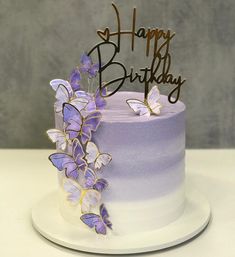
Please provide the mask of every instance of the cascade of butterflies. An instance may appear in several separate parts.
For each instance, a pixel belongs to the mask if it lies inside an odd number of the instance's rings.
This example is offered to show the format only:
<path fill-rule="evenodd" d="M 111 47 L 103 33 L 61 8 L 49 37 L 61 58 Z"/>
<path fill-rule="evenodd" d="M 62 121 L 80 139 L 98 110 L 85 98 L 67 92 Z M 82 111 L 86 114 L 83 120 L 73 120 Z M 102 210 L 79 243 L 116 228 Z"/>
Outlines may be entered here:
<path fill-rule="evenodd" d="M 102 116 L 100 111 L 106 107 L 106 102 L 101 95 L 106 95 L 106 89 L 102 89 L 101 93 L 98 87 L 94 94 L 85 91 L 81 89 L 82 76 L 86 76 L 89 82 L 94 81 L 99 68 L 99 64 L 93 64 L 91 57 L 84 54 L 81 58 L 81 65 L 72 71 L 69 81 L 58 79 L 52 80 L 50 84 L 52 88 L 56 93 L 55 111 L 58 115 L 62 115 L 63 121 L 63 128 L 51 129 L 47 131 L 47 133 L 52 142 L 56 143 L 57 147 L 57 152 L 49 156 L 49 159 L 63 177 L 62 187 L 67 195 L 67 200 L 72 204 L 81 207 L 81 221 L 90 228 L 95 230 L 96 233 L 105 235 L 107 232 L 107 228 L 112 229 L 112 224 L 109 220 L 109 215 L 105 206 L 101 203 L 102 199 L 101 194 L 108 186 L 108 182 L 103 178 L 98 177 L 102 167 L 110 163 L 112 159 L 111 155 L 107 153 L 100 153 L 98 148 L 92 140 L 92 134 L 98 129 Z"/>

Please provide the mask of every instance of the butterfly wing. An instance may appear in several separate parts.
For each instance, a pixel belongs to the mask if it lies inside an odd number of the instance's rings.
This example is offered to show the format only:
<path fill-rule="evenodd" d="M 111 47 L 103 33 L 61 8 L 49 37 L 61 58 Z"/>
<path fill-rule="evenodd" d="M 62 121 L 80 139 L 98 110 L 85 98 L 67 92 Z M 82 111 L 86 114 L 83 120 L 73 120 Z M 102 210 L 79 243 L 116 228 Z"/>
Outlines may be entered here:
<path fill-rule="evenodd" d="M 77 90 L 81 90 L 80 89 L 81 75 L 79 70 L 80 69 L 76 68 L 71 72 L 70 77 L 70 82 L 74 92 L 79 91 Z"/>
<path fill-rule="evenodd" d="M 51 155 L 50 154 L 49 159 L 56 168 L 60 171 L 66 170 L 65 171 L 65 173 L 67 177 L 75 179 L 75 180 L 78 179 L 78 174 L 77 165 L 74 160 L 72 156 L 69 155 L 64 153 L 55 153 Z"/>
<path fill-rule="evenodd" d="M 139 100 L 135 99 L 129 99 L 128 98 L 127 103 L 132 110 L 137 114 L 141 116 L 150 116 L 150 111 L 147 105 L 143 102 Z"/>
<path fill-rule="evenodd" d="M 57 91 L 58 87 L 62 85 L 63 86 L 67 89 L 67 90 L 70 98 L 73 94 L 73 90 L 72 87 L 68 81 L 60 79 L 55 79 L 51 81 L 50 80 L 50 85 L 54 91 Z"/>
<path fill-rule="evenodd" d="M 82 125 L 81 132 L 81 140 L 83 144 L 87 143 L 87 141 L 91 140 L 91 131 L 96 131 L 100 123 L 102 115 L 101 114 L 99 111 L 94 111 L 86 116 Z"/>
<path fill-rule="evenodd" d="M 159 102 L 160 98 L 160 94 L 159 90 L 157 86 L 154 86 L 150 91 L 148 95 L 147 100 L 149 107 L 150 108 L 152 113 L 158 115 L 160 114 L 160 110 L 162 106 Z"/>
<path fill-rule="evenodd" d="M 82 158 L 84 158 L 85 154 L 83 150 L 83 148 L 79 140 L 77 138 L 73 140 L 72 150 L 73 158 L 77 165 L 78 170 L 80 170 L 84 172 L 87 168 L 87 164 L 86 161 Z"/>
<path fill-rule="evenodd" d="M 99 154 L 98 148 L 97 147 L 94 143 L 89 141 L 87 144 L 86 149 L 86 154 L 87 152 L 86 159 L 88 164 L 93 163 L 94 163 Z"/>
<path fill-rule="evenodd" d="M 81 195 L 81 189 L 79 185 L 75 181 L 70 179 L 66 179 L 64 183 L 63 182 L 63 186 L 64 190 L 68 193 L 67 200 L 71 202 L 72 203 L 76 204 L 80 201 Z"/>
<path fill-rule="evenodd" d="M 61 112 L 63 107 L 63 103 L 68 103 L 70 99 L 68 90 L 63 85 L 59 85 L 56 91 L 56 96 L 55 96 L 57 100 L 56 99 L 55 105 L 55 109 L 57 113 Z"/>
<path fill-rule="evenodd" d="M 100 90 L 100 88 L 97 88 L 95 95 L 95 102 L 97 109 L 101 109 L 101 110 L 105 108 L 106 106 L 106 101 L 103 96 L 107 95 L 107 89 L 108 88 L 104 87 L 101 89 L 101 93 Z"/>
<path fill-rule="evenodd" d="M 82 116 L 78 109 L 77 108 L 70 104 L 66 103 L 63 106 L 63 119 L 64 121 L 67 125 L 65 129 L 65 132 L 68 134 L 70 139 L 73 139 L 77 137 L 78 136 L 81 129 L 82 123 Z"/>
<path fill-rule="evenodd" d="M 104 179 L 100 178 L 102 179 L 97 179 L 93 187 L 94 189 L 100 192 L 103 192 L 108 186 L 108 182 Z"/>
<path fill-rule="evenodd" d="M 100 214 L 105 225 L 111 229 L 112 229 L 112 223 L 108 220 L 109 216 L 108 212 L 105 206 L 103 205 L 105 204 L 101 204 L 100 207 Z"/>
<path fill-rule="evenodd" d="M 92 64 L 92 62 L 91 57 L 85 54 L 84 53 L 81 57 L 80 61 L 82 65 L 81 64 L 80 71 L 83 73 L 87 73 L 89 70 Z"/>
<path fill-rule="evenodd" d="M 92 213 L 88 213 L 86 214 L 85 214 L 80 217 L 81 221 L 85 224 L 90 228 L 95 228 L 96 232 L 96 233 L 105 235 L 106 233 L 106 229 L 105 225 L 102 220 L 100 216 L 96 214 Z"/>
<path fill-rule="evenodd" d="M 84 123 L 85 126 L 89 126 L 90 127 L 92 131 L 96 131 L 100 123 L 102 116 L 101 112 L 97 111 L 95 111 L 91 113 L 86 116 Z"/>
<path fill-rule="evenodd" d="M 76 93 L 75 91 L 75 96 L 76 94 L 77 99 L 84 99 L 89 103 L 86 106 L 86 111 L 91 112 L 95 111 L 96 109 L 96 104 L 94 100 L 93 96 L 92 96 L 88 93 L 84 91 L 77 91 Z"/>
<path fill-rule="evenodd" d="M 92 189 L 90 189 L 86 191 L 85 194 L 82 199 L 81 205 L 81 209 L 82 213 L 86 213 L 90 212 L 91 209 L 97 206 L 101 199 L 101 195 L 100 192 L 97 191 Z"/>
<path fill-rule="evenodd" d="M 57 129 L 51 129 L 47 131 L 48 136 L 53 143 L 57 143 L 57 145 L 58 149 L 65 150 L 67 145 L 67 140 L 66 136 L 64 132 Z"/>
<path fill-rule="evenodd" d="M 94 185 L 96 181 L 96 175 L 93 170 L 89 169 L 87 169 L 85 173 L 85 182 L 84 184 L 85 188 L 89 189 L 93 188 Z"/>
<path fill-rule="evenodd" d="M 96 77 L 97 73 L 99 70 L 99 63 L 95 64 L 93 64 L 91 65 L 89 71 L 88 69 L 89 77 L 92 78 Z"/>
<path fill-rule="evenodd" d="M 88 100 L 87 100 L 83 98 L 76 98 L 70 101 L 71 106 L 72 105 L 75 106 L 78 111 L 81 111 L 87 108 L 88 103 L 89 104 Z"/>
<path fill-rule="evenodd" d="M 95 169 L 99 169 L 103 166 L 105 166 L 110 163 L 112 159 L 111 155 L 106 153 L 101 153 L 103 154 L 98 154 L 100 155 L 96 158 L 95 163 Z"/>
<path fill-rule="evenodd" d="M 101 221 L 99 222 L 95 225 L 95 230 L 97 234 L 99 234 L 106 235 L 107 231 L 105 224 Z"/>

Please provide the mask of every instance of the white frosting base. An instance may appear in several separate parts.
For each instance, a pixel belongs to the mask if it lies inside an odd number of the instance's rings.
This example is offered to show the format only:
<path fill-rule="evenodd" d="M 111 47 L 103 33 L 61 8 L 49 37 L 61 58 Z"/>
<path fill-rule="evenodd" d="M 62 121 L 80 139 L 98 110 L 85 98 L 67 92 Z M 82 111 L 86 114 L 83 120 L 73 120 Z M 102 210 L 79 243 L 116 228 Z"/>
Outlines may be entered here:
<path fill-rule="evenodd" d="M 113 233 L 117 235 L 125 235 L 140 232 L 148 231 L 160 228 L 174 221 L 183 213 L 185 204 L 185 191 L 184 184 L 183 184 L 174 191 L 157 199 L 154 199 L 136 202 L 124 202 L 106 203 L 106 206 L 109 211 L 110 216 L 112 220 L 113 226 Z M 60 211 L 63 217 L 70 223 L 76 226 L 87 228 L 81 223 L 80 218 L 81 214 L 80 210 L 80 206 L 75 206 L 71 205 L 71 203 L 67 201 L 65 193 L 61 190 L 60 205 Z M 142 226 L 138 226 L 139 223 Z"/>

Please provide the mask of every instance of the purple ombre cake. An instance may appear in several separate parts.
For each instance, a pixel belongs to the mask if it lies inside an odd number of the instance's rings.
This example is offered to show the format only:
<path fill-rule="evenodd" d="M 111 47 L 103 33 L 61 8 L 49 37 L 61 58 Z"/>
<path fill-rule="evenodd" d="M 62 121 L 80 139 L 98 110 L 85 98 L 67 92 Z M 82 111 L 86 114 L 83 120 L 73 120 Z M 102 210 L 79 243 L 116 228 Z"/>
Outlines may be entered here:
<path fill-rule="evenodd" d="M 104 168 L 104 177 L 109 182 L 109 186 L 103 194 L 103 199 L 111 217 L 113 225 L 113 230 L 117 235 L 122 235 L 145 231 L 153 230 L 165 226 L 179 217 L 184 210 L 185 195 L 184 194 L 184 182 L 185 132 L 185 105 L 179 101 L 175 104 L 169 103 L 166 96 L 161 96 L 160 101 L 163 107 L 159 116 L 152 115 L 148 117 L 136 115 L 127 105 L 126 100 L 130 98 L 139 99 L 143 99 L 143 94 L 134 92 L 119 92 L 111 97 L 107 98 L 107 107 L 101 111 L 102 115 L 101 123 L 99 128 L 93 135 L 92 139 L 96 144 L 101 152 L 106 152 L 112 154 L 112 162 Z M 62 216 L 68 221 L 81 227 L 80 219 L 81 213 L 74 211 L 74 207 L 70 205 L 66 199 L 65 194 L 61 192 L 60 209 Z M 56 113 L 56 123 L 57 129 L 62 129 L 63 123 L 62 116 Z"/>

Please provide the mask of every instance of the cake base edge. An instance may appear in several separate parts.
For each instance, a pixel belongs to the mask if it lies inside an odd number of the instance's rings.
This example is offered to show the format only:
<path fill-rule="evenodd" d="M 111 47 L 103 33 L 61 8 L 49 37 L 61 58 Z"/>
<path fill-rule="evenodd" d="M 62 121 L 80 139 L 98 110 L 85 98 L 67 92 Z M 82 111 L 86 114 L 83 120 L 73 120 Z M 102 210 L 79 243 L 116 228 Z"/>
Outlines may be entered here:
<path fill-rule="evenodd" d="M 105 237 L 94 233 L 82 227 L 76 227 L 64 220 L 59 211 L 59 207 L 58 192 L 53 192 L 47 195 L 32 208 L 32 222 L 35 229 L 43 236 L 49 240 L 57 244 L 71 249 L 85 252 L 105 254 L 124 254 L 141 253 L 159 250 L 171 247 L 182 243 L 194 237 L 204 230 L 210 221 L 211 213 L 210 206 L 208 202 L 201 194 L 194 190 L 187 188 L 186 193 L 186 200 L 185 209 L 182 215 L 175 221 L 162 228 L 147 232 L 121 236 L 118 236 L 113 233 L 111 233 Z"/>

